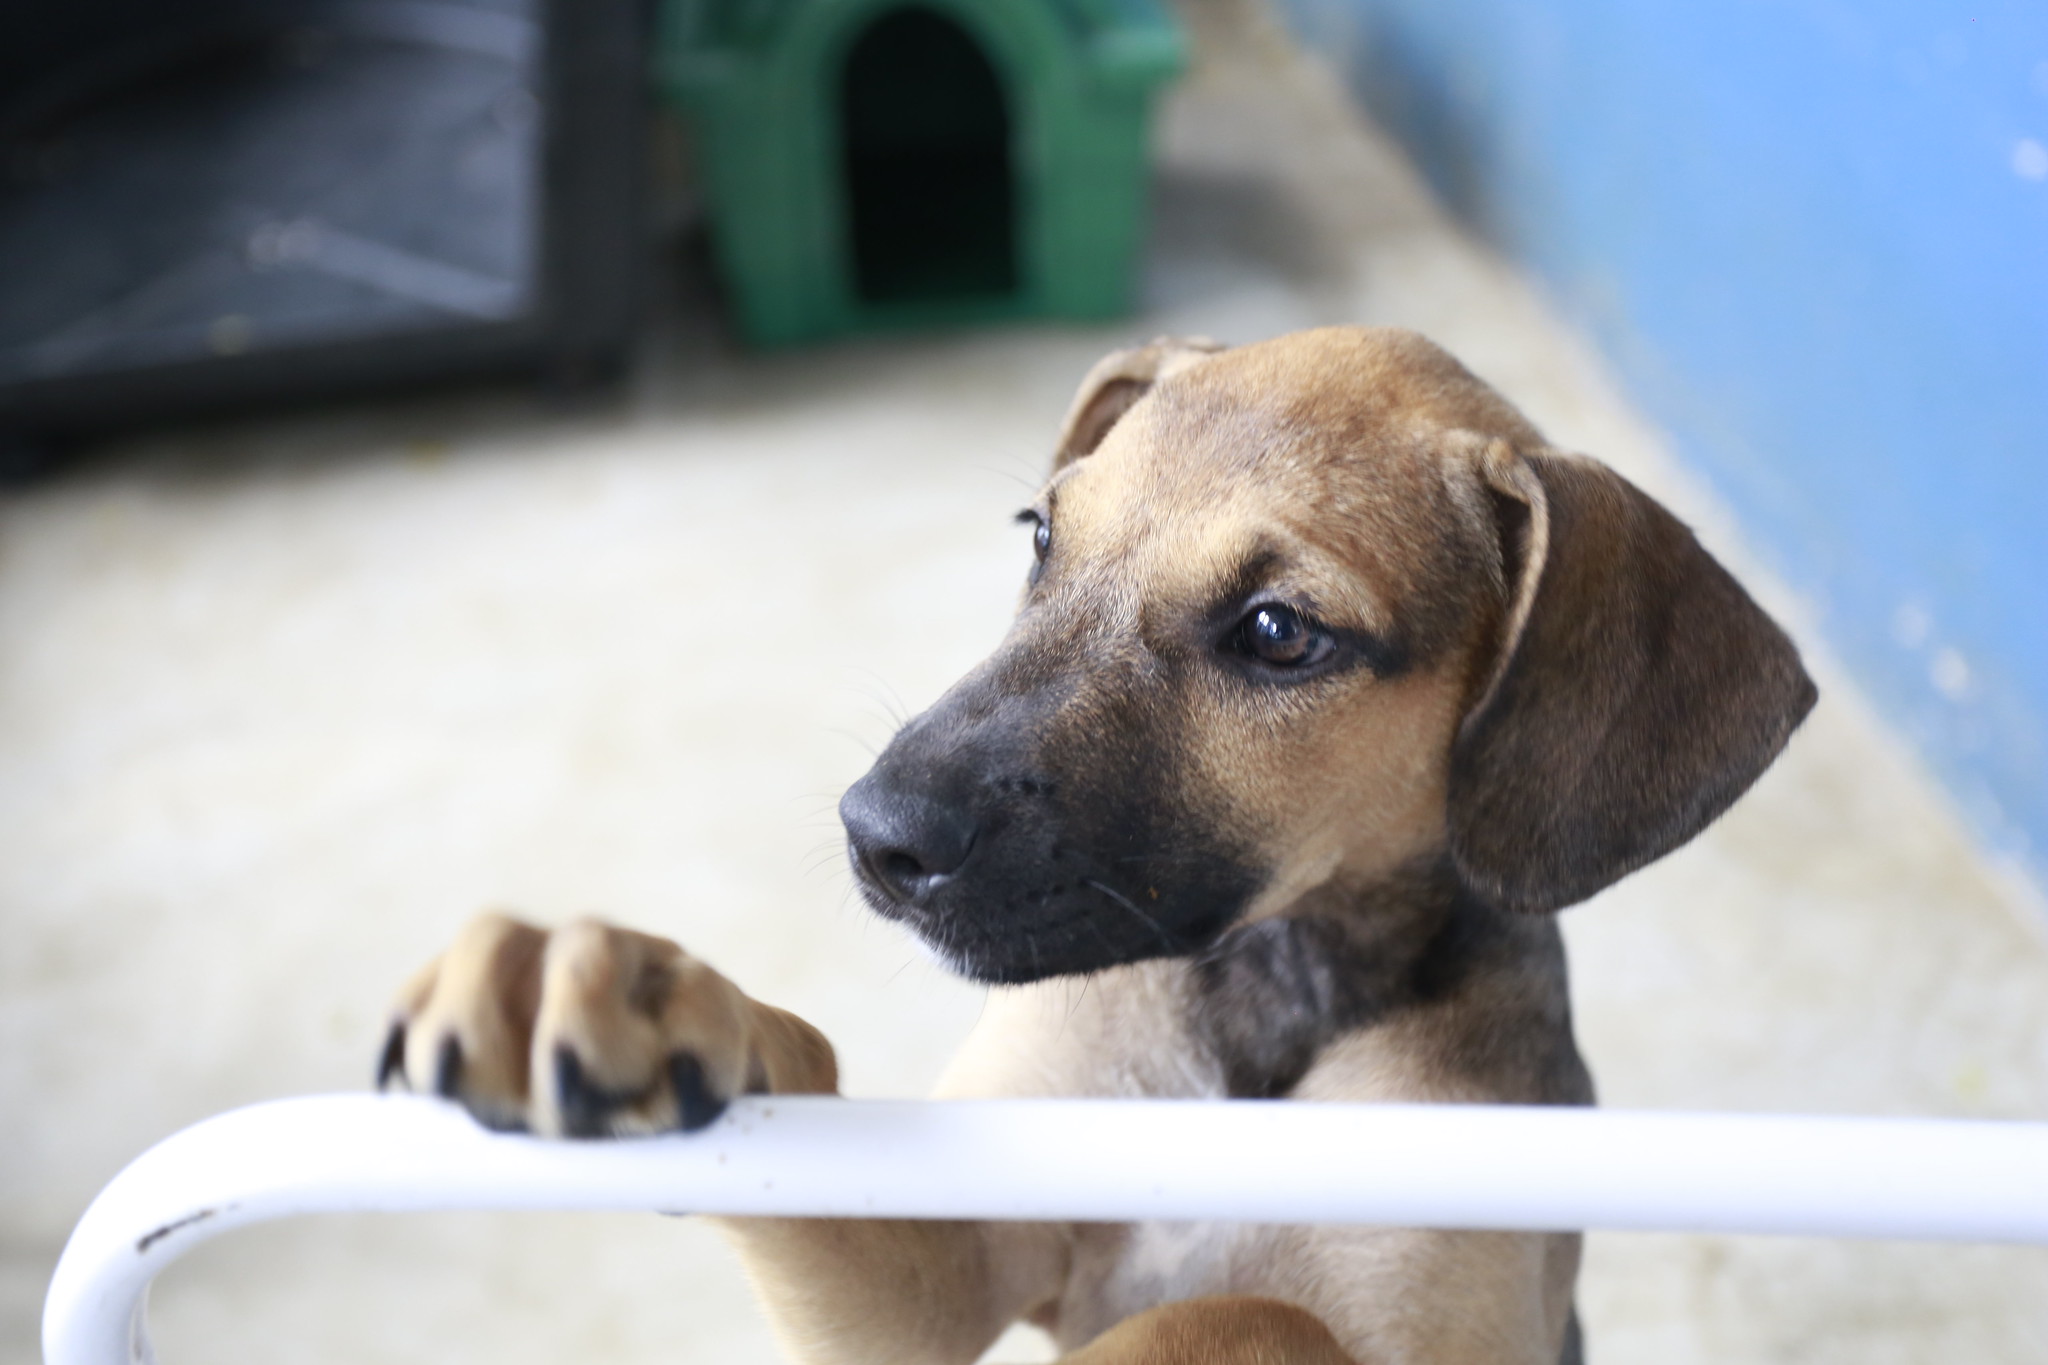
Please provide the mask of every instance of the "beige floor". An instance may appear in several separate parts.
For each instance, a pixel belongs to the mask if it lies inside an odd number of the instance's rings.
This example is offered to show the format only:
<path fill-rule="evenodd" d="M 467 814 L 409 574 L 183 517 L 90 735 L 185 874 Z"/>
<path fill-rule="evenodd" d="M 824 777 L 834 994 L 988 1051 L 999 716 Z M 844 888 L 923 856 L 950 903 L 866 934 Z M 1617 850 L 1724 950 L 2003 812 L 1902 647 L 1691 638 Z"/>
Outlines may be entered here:
<path fill-rule="evenodd" d="M 1243 340 L 1322 321 L 1404 322 L 1445 341 L 1567 443 L 1604 455 L 1679 508 L 1796 624 L 1801 609 L 1760 575 L 1724 518 L 1517 277 L 1442 221 L 1385 143 L 1258 23 L 1203 0 L 1204 63 L 1169 106 L 1147 315 L 1129 325 L 878 342 L 770 359 L 735 356 L 706 325 L 671 321 L 628 392 L 581 411 L 550 410 L 516 394 L 476 394 L 190 432 L 123 446 L 0 506 L 0 1361 L 30 1362 L 42 1285 L 66 1230 L 94 1189 L 148 1142 L 213 1110 L 269 1096 L 363 1086 L 390 987 L 477 906 L 506 903 L 552 919 L 593 909 L 682 938 L 758 993 L 813 1017 L 838 1041 L 855 1094 L 917 1094 L 975 1015 L 980 1000 L 848 901 L 831 803 L 903 709 L 919 707 L 997 638 L 1029 552 L 1007 515 L 1024 500 L 1071 385 L 1096 354 L 1128 337 L 1175 329 Z M 2038 904 L 1978 860 L 1941 799 L 1818 653 L 1827 698 L 1774 773 L 1700 842 L 1568 917 L 1582 1036 L 1611 1105 L 2048 1117 L 2048 958 Z M 196 1254 L 157 1289 L 158 1340 L 168 1362 L 754 1361 L 773 1354 L 735 1268 L 700 1225 L 651 1217 L 342 1218 L 237 1235 Z M 2036 1362 L 2048 1358 L 2048 1251 L 1613 1235 L 1593 1237 L 1581 1299 L 1598 1363 Z"/>

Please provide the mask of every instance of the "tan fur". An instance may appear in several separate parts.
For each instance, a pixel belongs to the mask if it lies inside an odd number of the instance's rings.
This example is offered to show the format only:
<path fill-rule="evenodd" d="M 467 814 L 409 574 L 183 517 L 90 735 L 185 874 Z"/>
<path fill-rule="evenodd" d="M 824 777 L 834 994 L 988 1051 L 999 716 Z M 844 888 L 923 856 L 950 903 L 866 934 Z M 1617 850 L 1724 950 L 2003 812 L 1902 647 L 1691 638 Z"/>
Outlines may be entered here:
<path fill-rule="evenodd" d="M 1176 1365 L 1197 1359 L 1215 1365 L 1354 1365 L 1325 1327 L 1315 1316 L 1282 1301 L 1239 1295 L 1217 1295 L 1164 1305 L 1125 1320 L 1067 1359 L 1071 1365 Z"/>
<path fill-rule="evenodd" d="M 1421 972 L 1443 937 L 1445 902 L 1386 890 L 1451 862 L 1514 908 L 1556 909 L 1690 836 L 1768 763 L 1812 698 L 1791 648 L 1674 520 L 1608 470 L 1552 452 L 1523 418 L 1448 356 L 1411 333 L 1330 328 L 1235 350 L 1165 338 L 1098 364 L 1070 409 L 1037 511 L 1051 528 L 1052 555 L 999 659 L 1065 670 L 1063 723 L 1100 734 L 1134 697 L 1171 711 L 1185 796 L 1268 873 L 1237 925 L 1312 914 L 1355 925 L 1392 970 Z M 726 1220 L 790 1355 L 814 1362 L 968 1362 L 1019 1318 L 1045 1325 L 1077 1365 L 1340 1365 L 1555 1365 L 1565 1340 L 1580 1246 L 1576 1236 L 1209 1225 L 1069 1226 L 885 1221 Z M 454 1093 L 487 1119 L 563 1131 L 547 1076 L 560 1047 L 574 1050 L 589 1081 L 619 1099 L 607 1132 L 675 1127 L 683 1107 L 666 1064 L 687 1052 L 713 1095 L 836 1089 L 831 1047 L 803 1021 L 752 999 L 672 943 L 587 921 L 546 934 L 501 916 L 484 916 L 402 993 L 388 1063 L 423 1079 L 459 1051 Z M 1297 1100 L 1585 1103 L 1591 1096 L 1571 1042 L 1560 943 L 1548 919 L 1496 919 L 1455 980 L 1327 1041 L 1285 1093 Z M 1230 1082 L 1203 1029 L 1204 982 L 1188 959 L 1171 957 L 995 991 L 940 1089 L 942 1096 L 1221 1096 Z M 1311 605 L 1322 622 L 1398 642 L 1404 667 L 1350 669 L 1309 690 L 1236 686 L 1196 664 L 1215 629 L 1203 615 L 1250 562 L 1265 589 Z M 1674 763 L 1609 755 L 1582 716 L 1641 735 L 1675 726 Z M 1729 666 L 1705 664 L 1660 632 L 1667 619 L 1712 639 Z"/>
<path fill-rule="evenodd" d="M 613 1135 L 662 1131 L 675 1126 L 676 1099 L 656 1068 L 673 1053 L 686 1050 L 701 1058 L 719 1093 L 728 1096 L 755 1089 L 778 1093 L 834 1093 L 837 1088 L 836 1062 L 824 1037 L 795 1016 L 748 998 L 717 972 L 667 940 L 585 919 L 549 932 L 492 911 L 467 924 L 447 953 L 415 977 L 401 994 L 397 1016 L 405 1024 L 403 1074 L 426 1082 L 441 1070 L 441 1052 L 452 1038 L 461 1055 L 459 1094 L 488 1119 L 555 1137 L 564 1133 L 555 1096 L 547 1086 L 532 1087 L 529 1077 L 548 1074 L 556 1048 L 570 1045 L 589 1066 L 595 1083 L 639 1097 L 615 1116 Z"/>

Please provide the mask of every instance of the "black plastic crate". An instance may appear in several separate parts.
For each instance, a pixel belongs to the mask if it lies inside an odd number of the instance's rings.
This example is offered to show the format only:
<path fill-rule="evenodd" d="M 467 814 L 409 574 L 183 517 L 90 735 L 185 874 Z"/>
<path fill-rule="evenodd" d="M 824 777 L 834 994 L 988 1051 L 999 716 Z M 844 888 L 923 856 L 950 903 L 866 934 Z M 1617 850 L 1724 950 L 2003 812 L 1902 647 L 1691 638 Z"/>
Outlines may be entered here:
<path fill-rule="evenodd" d="M 0 8 L 0 427 L 28 436 L 102 429 L 195 410 L 496 370 L 578 377 L 614 368 L 630 339 L 646 239 L 638 209 L 645 113 L 642 7 L 638 0 L 39 0 Z"/>

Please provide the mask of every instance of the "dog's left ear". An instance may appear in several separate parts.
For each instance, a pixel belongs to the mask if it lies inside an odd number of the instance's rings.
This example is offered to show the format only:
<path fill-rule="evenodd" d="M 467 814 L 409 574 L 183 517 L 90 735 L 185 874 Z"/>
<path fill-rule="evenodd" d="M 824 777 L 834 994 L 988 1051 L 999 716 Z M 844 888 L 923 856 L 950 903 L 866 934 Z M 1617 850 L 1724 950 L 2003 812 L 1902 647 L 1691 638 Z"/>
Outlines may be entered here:
<path fill-rule="evenodd" d="M 1110 430 L 1156 383 L 1225 348 L 1221 344 L 1204 337 L 1185 338 L 1159 337 L 1143 346 L 1114 352 L 1097 363 L 1084 378 L 1063 422 L 1054 455 L 1053 472 L 1093 452 Z"/>
<path fill-rule="evenodd" d="M 1450 847 L 1460 875 L 1483 900 L 1518 911 L 1550 911 L 1578 902 L 1686 842 L 1725 810 L 1771 763 L 1818 697 L 1791 641 L 1675 517 L 1616 473 L 1592 461 L 1556 454 L 1520 455 L 1496 441 L 1479 460 L 1504 540 L 1510 602 L 1492 675 L 1461 725 L 1452 753 L 1449 792 Z"/>

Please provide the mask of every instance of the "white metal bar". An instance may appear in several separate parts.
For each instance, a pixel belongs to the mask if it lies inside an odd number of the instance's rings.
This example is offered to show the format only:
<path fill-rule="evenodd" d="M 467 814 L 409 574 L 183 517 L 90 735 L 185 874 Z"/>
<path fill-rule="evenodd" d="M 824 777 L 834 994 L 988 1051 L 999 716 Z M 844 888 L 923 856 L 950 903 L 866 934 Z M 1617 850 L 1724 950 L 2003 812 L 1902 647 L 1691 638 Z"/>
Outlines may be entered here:
<path fill-rule="evenodd" d="M 178 1133 L 139 1157 L 98 1196 L 73 1232 L 49 1289 L 43 1320 L 44 1365 L 111 1365 L 149 1361 L 144 1291 L 163 1267 L 206 1239 L 249 1223 L 313 1212 L 511 1209 L 647 1210 L 838 1217 L 878 1216 L 1105 1221 L 1176 1219 L 1526 1229 L 1618 1229 L 2048 1243 L 2048 1124 L 1721 1115 L 1540 1108 L 1179 1101 L 869 1102 L 812 1097 L 746 1099 L 703 1134 L 602 1142 L 555 1142 L 487 1133 L 450 1104 L 416 1096 L 337 1095 L 278 1101 L 230 1112 Z"/>

